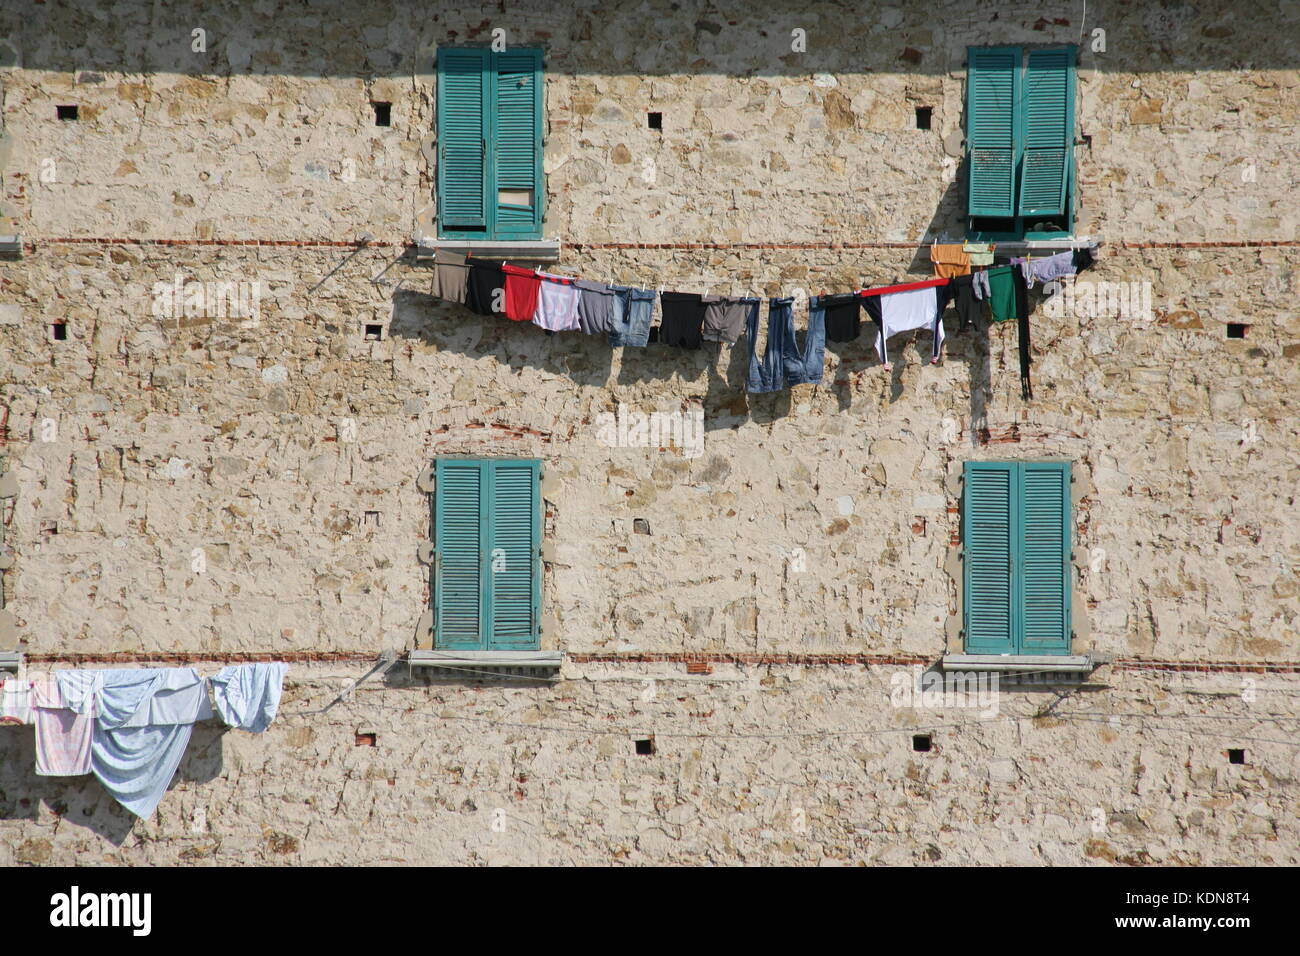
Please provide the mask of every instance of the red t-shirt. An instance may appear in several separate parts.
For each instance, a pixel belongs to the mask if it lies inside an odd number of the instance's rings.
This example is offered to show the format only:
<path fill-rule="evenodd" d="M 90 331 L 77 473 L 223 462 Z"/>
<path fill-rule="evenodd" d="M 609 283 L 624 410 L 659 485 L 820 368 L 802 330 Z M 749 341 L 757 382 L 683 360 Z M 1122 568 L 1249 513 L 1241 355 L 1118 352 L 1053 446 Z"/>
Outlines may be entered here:
<path fill-rule="evenodd" d="M 540 288 L 540 277 L 532 270 L 503 263 L 502 269 L 505 275 L 505 313 L 508 319 L 519 321 L 532 321 L 536 310 Z"/>

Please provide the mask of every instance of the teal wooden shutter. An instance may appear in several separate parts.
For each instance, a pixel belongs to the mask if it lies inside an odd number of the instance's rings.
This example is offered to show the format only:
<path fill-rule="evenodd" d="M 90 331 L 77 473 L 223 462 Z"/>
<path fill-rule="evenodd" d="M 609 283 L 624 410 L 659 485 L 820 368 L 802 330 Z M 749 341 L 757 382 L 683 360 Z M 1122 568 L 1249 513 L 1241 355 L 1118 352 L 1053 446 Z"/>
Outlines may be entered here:
<path fill-rule="evenodd" d="M 487 642 L 490 649 L 536 648 L 538 644 L 538 617 L 540 593 L 540 524 L 539 469 L 537 461 L 497 461 L 492 463 L 491 553 L 488 564 L 489 580 L 490 627 Z"/>
<path fill-rule="evenodd" d="M 485 650 L 537 649 L 539 642 L 541 579 L 540 543 L 541 539 L 540 463 L 533 460 L 439 459 L 436 464 L 434 516 L 435 559 L 433 588 L 436 649 Z"/>
<path fill-rule="evenodd" d="M 491 200 L 494 205 L 496 237 L 540 238 L 542 223 L 542 137 L 543 91 L 542 55 L 540 50 L 511 50 L 494 55 L 494 108 L 491 138 L 493 161 L 493 191 Z"/>
<path fill-rule="evenodd" d="M 1013 554 L 1015 547 L 1013 516 L 1016 496 L 1015 465 L 1011 463 L 967 462 L 964 469 L 963 533 L 964 571 L 965 646 L 971 654 L 1015 654 L 1013 607 Z"/>
<path fill-rule="evenodd" d="M 1015 217 L 1015 182 L 1019 145 L 1019 115 L 1018 102 L 1021 53 L 1018 47 L 992 47 L 988 48 L 968 48 L 967 107 L 968 177 L 968 212 L 969 216 Z"/>
<path fill-rule="evenodd" d="M 1071 508 L 1069 463 L 1027 463 L 1018 466 L 1021 473 L 1020 507 L 1021 539 L 1019 576 L 1020 634 L 1020 654 L 1069 654 L 1071 645 L 1070 596 Z"/>
<path fill-rule="evenodd" d="M 474 48 L 447 48 L 438 51 L 438 82 L 437 89 L 439 226 L 441 230 L 484 230 L 488 225 L 488 199 L 489 193 L 487 147 L 491 92 L 489 50 Z"/>
<path fill-rule="evenodd" d="M 1022 88 L 1024 142 L 1019 203 L 1020 216 L 1064 214 L 1074 131 L 1074 47 L 1029 51 Z"/>
<path fill-rule="evenodd" d="M 482 570 L 485 539 L 482 519 L 484 495 L 481 463 L 476 461 L 438 460 L 436 467 L 435 503 L 435 549 L 434 584 L 435 648 L 474 649 L 482 647 L 484 584 Z"/>

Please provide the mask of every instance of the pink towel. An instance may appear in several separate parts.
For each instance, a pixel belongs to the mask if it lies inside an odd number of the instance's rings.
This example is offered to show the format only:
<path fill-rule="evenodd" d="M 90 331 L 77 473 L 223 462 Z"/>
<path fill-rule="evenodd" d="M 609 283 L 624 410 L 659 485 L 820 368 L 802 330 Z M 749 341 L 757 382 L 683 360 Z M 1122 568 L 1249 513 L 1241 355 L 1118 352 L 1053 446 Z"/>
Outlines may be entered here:
<path fill-rule="evenodd" d="M 75 713 L 66 707 L 56 679 L 52 678 L 33 682 L 31 696 L 33 722 L 35 726 L 36 760 L 37 775 L 64 776 L 88 774 L 91 770 L 91 748 L 94 717 Z"/>

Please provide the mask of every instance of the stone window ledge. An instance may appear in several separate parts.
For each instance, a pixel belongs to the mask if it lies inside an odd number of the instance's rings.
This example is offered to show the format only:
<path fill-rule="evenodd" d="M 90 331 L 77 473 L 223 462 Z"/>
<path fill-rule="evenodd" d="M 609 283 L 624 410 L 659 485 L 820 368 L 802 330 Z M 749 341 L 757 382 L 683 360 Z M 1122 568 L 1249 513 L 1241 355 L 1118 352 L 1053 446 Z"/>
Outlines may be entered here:
<path fill-rule="evenodd" d="M 10 671 L 17 672 L 22 664 L 23 656 L 20 652 L 6 651 L 0 651 L 0 671 Z"/>
<path fill-rule="evenodd" d="M 438 678 L 488 679 L 534 678 L 555 679 L 563 662 L 563 653 L 559 651 L 499 651 L 411 650 L 406 657 L 411 668 L 428 669 L 427 673 Z"/>
<path fill-rule="evenodd" d="M 558 261 L 563 243 L 559 239 L 527 240 L 475 240 L 437 239 L 423 235 L 416 238 L 416 261 L 431 260 L 439 248 L 484 259 L 507 259 L 544 262 Z"/>
<path fill-rule="evenodd" d="M 1096 664 L 1090 655 L 1069 656 L 1049 655 L 993 655 L 948 654 L 942 657 L 941 666 L 944 671 L 995 672 L 1012 672 L 1016 673 L 1031 672 L 1086 675 L 1094 669 Z"/>

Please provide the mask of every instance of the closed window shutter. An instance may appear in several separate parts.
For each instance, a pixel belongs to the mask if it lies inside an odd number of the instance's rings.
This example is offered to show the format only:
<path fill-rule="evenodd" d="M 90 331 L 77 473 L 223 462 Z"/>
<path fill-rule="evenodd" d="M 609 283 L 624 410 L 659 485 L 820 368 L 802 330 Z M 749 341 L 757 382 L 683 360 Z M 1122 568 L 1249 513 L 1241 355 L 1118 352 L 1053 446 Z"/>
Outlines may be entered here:
<path fill-rule="evenodd" d="M 1014 654 L 1013 580 L 1015 465 L 1011 463 L 968 462 L 965 466 L 963 516 L 965 645 L 968 652 L 978 654 Z"/>
<path fill-rule="evenodd" d="M 517 50 L 495 55 L 495 98 L 492 137 L 496 231 L 498 235 L 540 236 L 542 220 L 542 67 L 541 50 Z"/>
<path fill-rule="evenodd" d="M 537 648 L 540 585 L 539 570 L 540 519 L 538 462 L 533 461 L 497 461 L 492 463 L 491 554 L 488 562 L 490 603 L 490 631 L 487 645 L 492 649 Z"/>
<path fill-rule="evenodd" d="M 438 124 L 438 186 L 440 227 L 445 230 L 466 229 L 484 229 L 487 225 L 488 175 L 486 151 L 490 87 L 489 51 L 485 49 L 440 49 L 438 56 L 437 116 Z"/>
<path fill-rule="evenodd" d="M 1023 83 L 1023 111 L 1024 147 L 1019 202 L 1020 216 L 1064 214 L 1073 137 L 1074 48 L 1070 48 L 1029 51 Z"/>
<path fill-rule="evenodd" d="M 1014 47 L 968 48 L 967 103 L 967 134 L 969 162 L 968 212 L 970 216 L 1015 217 L 1015 178 L 1018 148 L 1018 111 L 1017 107 L 1021 51 Z"/>
<path fill-rule="evenodd" d="M 1027 654 L 1068 654 L 1070 650 L 1070 475 L 1068 463 L 1023 463 L 1021 468 L 1021 564 L 1020 568 L 1021 652 Z"/>
<path fill-rule="evenodd" d="M 437 648 L 476 649 L 483 647 L 482 636 L 484 592 L 482 568 L 485 539 L 482 517 L 484 498 L 482 463 L 474 461 L 439 460 L 436 467 L 435 506 L 435 559 L 434 572 L 435 644 Z"/>

